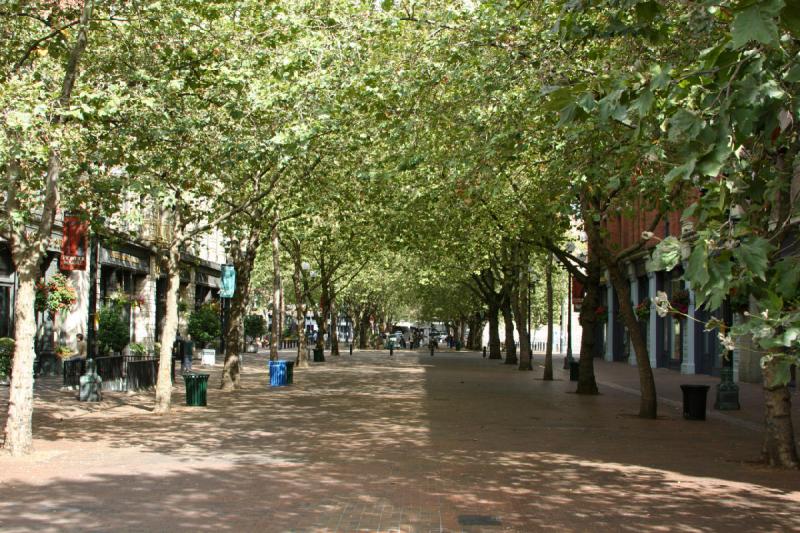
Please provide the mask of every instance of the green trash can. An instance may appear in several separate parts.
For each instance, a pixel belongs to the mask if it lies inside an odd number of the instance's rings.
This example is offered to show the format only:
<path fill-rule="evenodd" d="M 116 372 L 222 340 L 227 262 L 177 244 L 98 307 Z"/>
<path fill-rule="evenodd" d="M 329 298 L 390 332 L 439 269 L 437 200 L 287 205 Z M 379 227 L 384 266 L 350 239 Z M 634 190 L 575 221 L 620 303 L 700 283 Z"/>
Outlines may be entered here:
<path fill-rule="evenodd" d="M 183 374 L 186 391 L 186 406 L 207 406 L 207 385 L 210 374 L 206 373 L 187 372 Z"/>
<path fill-rule="evenodd" d="M 286 361 L 286 369 L 287 381 L 287 385 L 289 385 L 293 384 L 293 371 L 294 361 Z"/>
<path fill-rule="evenodd" d="M 325 362 L 324 351 L 322 348 L 314 348 L 313 353 L 313 361 L 316 362 Z"/>

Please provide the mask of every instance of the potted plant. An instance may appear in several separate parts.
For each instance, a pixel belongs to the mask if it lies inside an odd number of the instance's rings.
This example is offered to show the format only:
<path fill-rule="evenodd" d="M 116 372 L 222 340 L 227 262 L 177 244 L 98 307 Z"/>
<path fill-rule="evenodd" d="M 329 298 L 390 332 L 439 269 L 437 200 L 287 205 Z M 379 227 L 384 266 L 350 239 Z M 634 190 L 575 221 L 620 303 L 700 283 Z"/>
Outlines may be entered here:
<path fill-rule="evenodd" d="M 212 304 L 205 304 L 189 315 L 187 327 L 188 332 L 192 339 L 199 344 L 199 348 L 204 348 L 207 344 L 220 338 L 221 334 L 221 326 L 218 305 Z"/>
<path fill-rule="evenodd" d="M 107 354 L 111 352 L 120 353 L 130 341 L 130 328 L 128 323 L 123 316 L 123 310 L 120 304 L 116 303 L 112 303 L 102 308 L 99 314 L 97 340 L 101 354 Z"/>
<path fill-rule="evenodd" d="M 58 345 L 55 349 L 56 356 L 62 360 L 70 358 L 74 353 L 72 349 L 67 346 L 62 344 L 63 345 Z"/>
<path fill-rule="evenodd" d="M 688 313 L 689 299 L 689 293 L 686 289 L 681 289 L 673 292 L 673 293 L 670 299 L 670 306 L 673 311 L 672 315 L 685 315 Z"/>
<path fill-rule="evenodd" d="M 0 338 L 0 383 L 7 385 L 11 376 L 12 362 L 15 345 L 15 341 L 10 338 Z"/>
<path fill-rule="evenodd" d="M 248 347 L 247 351 L 253 353 L 257 352 L 257 347 L 255 343 L 255 339 L 265 334 L 267 330 L 267 323 L 263 316 L 255 314 L 251 314 L 246 316 L 244 320 L 244 331 L 245 337 L 249 339 Z"/>
<path fill-rule="evenodd" d="M 132 356 L 143 357 L 147 355 L 147 349 L 145 345 L 141 343 L 131 343 L 129 346 L 129 351 Z"/>
<path fill-rule="evenodd" d="M 40 281 L 36 283 L 36 288 L 34 305 L 36 312 L 47 312 L 52 319 L 56 313 L 68 310 L 74 305 L 77 300 L 76 291 L 64 274 L 56 274 L 46 281 Z"/>
<path fill-rule="evenodd" d="M 651 302 L 649 297 L 645 297 L 635 308 L 635 312 L 637 319 L 644 322 L 648 320 L 650 315 Z"/>

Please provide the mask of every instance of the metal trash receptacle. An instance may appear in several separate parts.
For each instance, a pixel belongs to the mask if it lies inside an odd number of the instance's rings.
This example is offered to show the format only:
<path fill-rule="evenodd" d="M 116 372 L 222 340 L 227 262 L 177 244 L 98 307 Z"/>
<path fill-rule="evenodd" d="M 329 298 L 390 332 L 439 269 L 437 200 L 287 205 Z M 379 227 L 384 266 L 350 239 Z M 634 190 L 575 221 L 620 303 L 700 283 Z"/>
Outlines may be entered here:
<path fill-rule="evenodd" d="M 187 372 L 183 374 L 186 391 L 186 406 L 207 406 L 207 385 L 210 374 L 193 372 Z"/>

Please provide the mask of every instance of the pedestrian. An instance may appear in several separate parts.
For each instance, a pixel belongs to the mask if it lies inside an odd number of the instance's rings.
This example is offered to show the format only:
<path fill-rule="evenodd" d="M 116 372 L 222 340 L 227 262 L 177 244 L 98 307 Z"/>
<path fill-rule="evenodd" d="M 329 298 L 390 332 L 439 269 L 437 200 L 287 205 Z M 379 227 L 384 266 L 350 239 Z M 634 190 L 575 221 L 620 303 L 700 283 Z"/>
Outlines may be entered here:
<path fill-rule="evenodd" d="M 87 343 L 84 339 L 84 336 L 81 332 L 76 335 L 76 355 L 71 359 L 87 359 Z"/>

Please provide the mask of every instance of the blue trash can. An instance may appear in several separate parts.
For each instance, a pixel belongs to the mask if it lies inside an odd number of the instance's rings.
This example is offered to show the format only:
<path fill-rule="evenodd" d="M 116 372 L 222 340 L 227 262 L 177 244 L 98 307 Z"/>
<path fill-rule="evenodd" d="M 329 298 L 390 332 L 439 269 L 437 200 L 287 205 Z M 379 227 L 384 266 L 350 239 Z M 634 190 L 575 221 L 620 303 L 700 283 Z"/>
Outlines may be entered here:
<path fill-rule="evenodd" d="M 287 361 L 281 360 L 274 361 L 269 361 L 269 369 L 270 387 L 285 386 L 289 384 L 288 368 Z"/>

